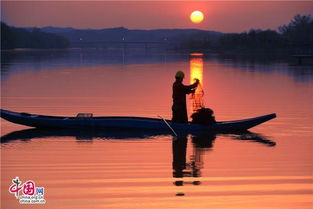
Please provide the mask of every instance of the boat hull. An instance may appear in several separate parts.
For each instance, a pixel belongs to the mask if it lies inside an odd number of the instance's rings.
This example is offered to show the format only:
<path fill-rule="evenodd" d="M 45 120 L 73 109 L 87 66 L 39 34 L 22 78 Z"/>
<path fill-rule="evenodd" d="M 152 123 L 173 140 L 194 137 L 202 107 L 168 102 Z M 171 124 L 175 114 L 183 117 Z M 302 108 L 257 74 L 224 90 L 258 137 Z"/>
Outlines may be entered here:
<path fill-rule="evenodd" d="M 70 129 L 144 129 L 164 131 L 169 131 L 169 127 L 162 119 L 139 117 L 123 117 L 119 116 L 113 117 L 97 117 L 83 118 L 71 117 L 49 116 L 15 112 L 5 110 L 1 110 L 1 117 L 4 119 L 13 123 L 38 128 Z M 276 117 L 275 113 L 247 119 L 232 121 L 218 122 L 212 125 L 204 125 L 189 123 L 174 123 L 168 120 L 167 121 L 172 128 L 177 132 L 190 132 L 188 133 L 197 132 L 229 132 L 244 131 L 272 119 Z"/>

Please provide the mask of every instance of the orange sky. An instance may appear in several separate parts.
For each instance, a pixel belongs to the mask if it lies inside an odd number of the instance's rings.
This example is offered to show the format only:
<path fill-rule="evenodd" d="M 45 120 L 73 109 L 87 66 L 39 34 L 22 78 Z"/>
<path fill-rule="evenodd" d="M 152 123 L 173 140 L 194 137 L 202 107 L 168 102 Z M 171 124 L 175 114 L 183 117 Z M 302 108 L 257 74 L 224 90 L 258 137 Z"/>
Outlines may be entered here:
<path fill-rule="evenodd" d="M 1 19 L 11 25 L 18 26 L 35 26 L 39 27 L 46 26 L 71 27 L 80 28 L 99 28 L 122 27 L 133 29 L 179 28 L 195 28 L 219 31 L 224 32 L 239 32 L 246 31 L 252 28 L 259 29 L 277 29 L 278 26 L 288 23 L 295 14 L 313 14 L 313 1 L 295 1 L 291 2 L 285 1 L 268 1 L 264 2 L 260 1 L 213 1 L 209 2 L 205 1 L 195 2 L 187 1 L 183 2 L 179 1 L 156 1 L 152 2 L 146 1 L 88 1 L 1 1 Z M 200 24 L 194 24 L 190 22 L 189 15 L 194 10 L 200 10 L 204 13 L 205 17 L 204 21 Z"/>

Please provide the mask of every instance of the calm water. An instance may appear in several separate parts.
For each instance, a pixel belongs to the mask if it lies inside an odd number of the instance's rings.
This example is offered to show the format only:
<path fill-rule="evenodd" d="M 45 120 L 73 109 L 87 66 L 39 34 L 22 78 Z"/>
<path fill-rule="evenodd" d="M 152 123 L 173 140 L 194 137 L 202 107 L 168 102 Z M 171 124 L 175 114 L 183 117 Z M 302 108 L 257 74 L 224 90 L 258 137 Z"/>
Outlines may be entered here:
<path fill-rule="evenodd" d="M 151 209 L 168 208 L 255 208 L 313 208 L 312 199 L 313 73 L 312 66 L 296 66 L 290 61 L 266 59 L 239 59 L 217 56 L 192 56 L 161 52 L 144 53 L 139 51 L 121 53 L 117 51 L 97 50 L 90 51 L 72 50 L 66 52 L 62 51 L 22 51 L 2 54 L 1 103 L 2 108 L 16 111 L 52 115 L 75 115 L 79 112 L 92 112 L 95 116 L 110 115 L 119 115 L 157 117 L 159 115 L 171 119 L 171 85 L 176 71 L 183 70 L 186 74 L 185 83 L 189 83 L 194 76 L 200 78 L 205 93 L 203 98 L 206 106 L 214 109 L 217 120 L 230 120 L 246 118 L 275 112 L 279 117 L 252 129 L 250 133 L 239 135 L 187 136 L 176 139 L 169 135 L 155 135 L 151 133 L 121 132 L 100 133 L 43 131 L 33 130 L 1 120 L 1 208 L 49 208 L 53 209 L 72 208 L 121 208 L 130 209 L 147 208 Z M 38 187 L 44 187 L 46 205 L 20 205 L 14 195 L 9 193 L 8 189 L 17 175 L 22 182 L 33 179 Z"/>

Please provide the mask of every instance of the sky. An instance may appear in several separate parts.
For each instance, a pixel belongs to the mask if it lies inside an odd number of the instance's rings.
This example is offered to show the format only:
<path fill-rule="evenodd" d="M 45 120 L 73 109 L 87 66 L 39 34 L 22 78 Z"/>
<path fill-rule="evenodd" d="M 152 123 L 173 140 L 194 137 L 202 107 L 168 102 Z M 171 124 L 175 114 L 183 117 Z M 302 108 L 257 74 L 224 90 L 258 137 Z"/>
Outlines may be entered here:
<path fill-rule="evenodd" d="M 123 27 L 131 29 L 149 29 L 172 28 L 191 28 L 209 30 L 224 32 L 243 32 L 252 29 L 271 29 L 275 30 L 280 26 L 287 23 L 297 14 L 311 14 L 313 17 L 313 1 L 189 1 L 84 1 L 11 1 L 1 1 L 1 19 L 8 24 L 18 27 L 42 27 L 46 26 L 84 28 L 90 28 L 97 29 L 104 28 Z M 203 22 L 199 24 L 192 23 L 189 18 L 190 13 L 195 10 L 199 10 L 203 12 L 205 17 Z"/>

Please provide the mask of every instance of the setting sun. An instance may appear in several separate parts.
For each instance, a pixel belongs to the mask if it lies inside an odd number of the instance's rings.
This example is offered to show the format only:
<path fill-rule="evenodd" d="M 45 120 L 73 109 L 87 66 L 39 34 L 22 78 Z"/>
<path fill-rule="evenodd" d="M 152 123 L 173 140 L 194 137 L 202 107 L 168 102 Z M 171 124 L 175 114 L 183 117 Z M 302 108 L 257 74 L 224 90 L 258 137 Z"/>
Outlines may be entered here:
<path fill-rule="evenodd" d="M 193 11 L 190 16 L 190 18 L 192 22 L 197 24 L 202 22 L 204 18 L 204 16 L 202 12 L 200 11 Z"/>

